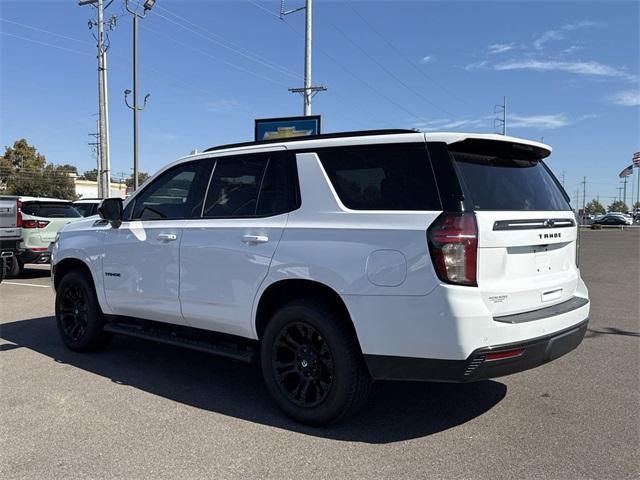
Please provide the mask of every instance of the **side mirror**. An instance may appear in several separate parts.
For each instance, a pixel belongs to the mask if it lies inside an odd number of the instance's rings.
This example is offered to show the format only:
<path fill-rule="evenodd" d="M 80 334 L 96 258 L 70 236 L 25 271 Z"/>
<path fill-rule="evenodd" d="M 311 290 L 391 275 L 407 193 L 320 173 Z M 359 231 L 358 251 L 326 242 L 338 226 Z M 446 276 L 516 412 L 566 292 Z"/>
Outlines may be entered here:
<path fill-rule="evenodd" d="M 113 228 L 119 228 L 122 222 L 123 208 L 123 203 L 122 198 L 106 198 L 101 201 L 98 207 L 98 213 L 101 218 L 110 222 Z"/>

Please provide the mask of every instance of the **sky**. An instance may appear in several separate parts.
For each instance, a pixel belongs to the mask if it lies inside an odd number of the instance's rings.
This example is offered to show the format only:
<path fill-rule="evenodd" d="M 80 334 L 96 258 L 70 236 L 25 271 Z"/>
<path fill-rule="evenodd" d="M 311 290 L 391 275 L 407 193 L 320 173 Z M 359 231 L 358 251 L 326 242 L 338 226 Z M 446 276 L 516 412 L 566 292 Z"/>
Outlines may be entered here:
<path fill-rule="evenodd" d="M 429 131 L 498 132 L 496 107 L 506 96 L 508 134 L 549 143 L 555 149 L 548 163 L 573 199 L 586 176 L 586 200 L 597 197 L 607 206 L 619 193 L 619 172 L 631 163 L 632 154 L 640 149 L 640 2 L 634 1 L 500 1 L 494 2 L 474 1 L 314 1 L 313 83 L 329 88 L 313 98 L 313 113 L 322 115 L 323 132 L 384 128 L 414 128 Z M 150 93 L 149 103 L 140 115 L 140 169 L 151 173 L 189 152 L 220 144 L 252 140 L 254 119 L 302 114 L 302 98 L 286 89 L 303 86 L 304 12 L 292 13 L 283 21 L 278 18 L 279 2 L 255 0 L 207 1 L 160 0 L 140 23 L 139 48 L 139 96 Z M 96 168 L 91 146 L 97 116 L 97 80 L 96 43 L 87 24 L 96 15 L 93 6 L 79 7 L 76 0 L 0 0 L 0 147 L 24 137 L 53 163 L 76 165 L 80 171 Z M 132 21 L 121 0 L 115 0 L 105 13 L 118 19 L 109 34 L 108 73 L 110 149 L 113 177 L 130 175 L 132 165 L 132 113 L 124 103 L 123 90 L 132 88 L 131 57 Z M 288 10 L 304 5 L 303 0 L 286 0 Z M 627 191 L 628 200 L 632 188 L 630 176 Z"/>

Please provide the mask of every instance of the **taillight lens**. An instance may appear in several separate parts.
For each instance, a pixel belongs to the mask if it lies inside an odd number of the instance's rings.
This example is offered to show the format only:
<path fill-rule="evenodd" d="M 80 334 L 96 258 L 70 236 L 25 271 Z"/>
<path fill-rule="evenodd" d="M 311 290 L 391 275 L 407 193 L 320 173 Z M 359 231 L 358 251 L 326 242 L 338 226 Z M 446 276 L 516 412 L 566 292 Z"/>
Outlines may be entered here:
<path fill-rule="evenodd" d="M 477 226 L 475 216 L 472 212 L 456 213 L 443 212 L 429 228 L 427 232 L 430 253 L 435 270 L 439 278 L 444 282 L 452 284 L 471 286 L 477 286 L 476 272 L 477 260 Z"/>
<path fill-rule="evenodd" d="M 22 227 L 22 218 L 21 205 L 21 201 L 17 199 L 16 204 L 16 227 Z"/>
<path fill-rule="evenodd" d="M 37 228 L 45 228 L 49 223 L 49 221 L 36 220 L 32 220 L 28 219 L 29 220 L 23 220 L 22 223 L 22 228 L 28 229 Z"/>

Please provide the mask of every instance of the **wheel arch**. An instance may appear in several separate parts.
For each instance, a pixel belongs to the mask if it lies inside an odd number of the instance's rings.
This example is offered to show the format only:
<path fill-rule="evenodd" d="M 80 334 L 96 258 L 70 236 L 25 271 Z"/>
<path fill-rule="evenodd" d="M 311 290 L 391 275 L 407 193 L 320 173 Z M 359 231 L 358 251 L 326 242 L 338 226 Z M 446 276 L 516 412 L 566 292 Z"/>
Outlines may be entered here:
<path fill-rule="evenodd" d="M 54 288 L 56 291 L 62 278 L 71 271 L 80 271 L 87 275 L 87 276 L 91 281 L 95 290 L 96 286 L 90 267 L 82 260 L 75 258 L 66 258 L 55 264 L 53 272 L 53 280 Z"/>
<path fill-rule="evenodd" d="M 350 313 L 345 303 L 341 297 L 334 289 L 327 285 L 318 281 L 303 279 L 283 279 L 273 283 L 266 288 L 261 295 L 256 309 L 255 320 L 255 331 L 258 339 L 261 339 L 268 322 L 279 307 L 293 300 L 304 298 L 318 298 L 329 304 L 342 314 L 342 316 L 348 323 L 350 329 L 359 347 L 360 345 L 355 327 Z"/>

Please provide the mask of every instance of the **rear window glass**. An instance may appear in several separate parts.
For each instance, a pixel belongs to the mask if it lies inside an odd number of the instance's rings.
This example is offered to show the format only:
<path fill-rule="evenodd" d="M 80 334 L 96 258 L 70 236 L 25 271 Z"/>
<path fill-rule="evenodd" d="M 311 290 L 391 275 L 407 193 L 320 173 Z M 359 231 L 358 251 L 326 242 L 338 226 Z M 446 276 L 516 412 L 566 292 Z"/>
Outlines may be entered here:
<path fill-rule="evenodd" d="M 558 185 L 550 172 L 541 160 L 527 159 L 502 158 L 494 156 L 470 153 L 452 152 L 456 165 L 460 173 L 468 195 L 475 209 L 480 210 L 558 211 L 571 209 Z"/>
<path fill-rule="evenodd" d="M 379 145 L 330 149 L 324 150 L 318 153 L 321 162 L 342 203 L 348 208 L 358 210 L 441 210 L 441 205 L 424 144 L 400 144 L 398 145 Z"/>
<path fill-rule="evenodd" d="M 65 203 L 43 202 L 26 202 L 21 204 L 21 210 L 24 214 L 41 217 L 50 218 L 72 218 L 81 217 L 80 213 L 70 204 Z"/>

